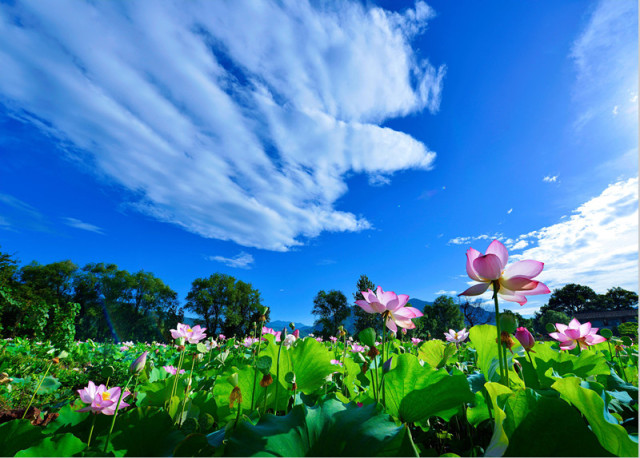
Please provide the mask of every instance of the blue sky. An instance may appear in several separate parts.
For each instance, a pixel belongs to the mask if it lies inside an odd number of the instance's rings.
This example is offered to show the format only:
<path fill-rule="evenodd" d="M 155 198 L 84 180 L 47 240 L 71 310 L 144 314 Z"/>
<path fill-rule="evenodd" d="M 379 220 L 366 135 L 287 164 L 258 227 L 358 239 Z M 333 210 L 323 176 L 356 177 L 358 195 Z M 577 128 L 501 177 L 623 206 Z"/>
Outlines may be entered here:
<path fill-rule="evenodd" d="M 553 289 L 575 281 L 603 293 L 614 285 L 638 291 L 638 70 L 637 1 L 432 2 L 159 2 L 151 8 L 148 2 L 1 2 L 0 8 L 0 247 L 26 261 L 111 262 L 128 271 L 151 270 L 185 298 L 193 279 L 222 271 L 258 287 L 274 318 L 311 323 L 312 299 L 320 289 L 340 289 L 350 298 L 361 273 L 386 289 L 425 300 L 466 290 L 465 253 L 470 246 L 483 252 L 494 237 L 505 242 L 513 259 L 535 259 L 546 263 L 540 279 Z M 525 306 L 502 304 L 529 316 L 549 298 L 535 295 Z"/>

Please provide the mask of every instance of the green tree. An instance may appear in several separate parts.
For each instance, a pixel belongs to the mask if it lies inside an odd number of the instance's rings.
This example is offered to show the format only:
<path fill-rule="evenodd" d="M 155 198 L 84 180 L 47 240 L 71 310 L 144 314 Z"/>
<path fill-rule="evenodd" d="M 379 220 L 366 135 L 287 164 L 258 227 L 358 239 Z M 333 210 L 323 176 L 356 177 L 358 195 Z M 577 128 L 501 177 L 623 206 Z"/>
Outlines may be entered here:
<path fill-rule="evenodd" d="M 203 321 L 210 334 L 216 333 L 219 327 L 221 329 L 223 315 L 227 307 L 231 301 L 232 291 L 234 288 L 235 278 L 225 274 L 215 273 L 210 276 L 205 278 L 196 278 L 192 283 L 191 291 L 187 295 L 187 301 L 185 309 L 196 313 Z"/>
<path fill-rule="evenodd" d="M 542 310 L 542 309 L 534 314 L 533 323 L 533 327 L 534 331 L 540 335 L 548 336 L 548 332 L 546 328 L 546 324 L 550 323 L 554 325 L 557 323 L 568 324 L 570 320 L 569 316 L 565 313 L 553 310 Z"/>
<path fill-rule="evenodd" d="M 555 289 L 549 299 L 548 304 L 544 305 L 541 309 L 545 311 L 550 310 L 564 313 L 571 316 L 579 312 L 602 309 L 604 304 L 603 297 L 599 295 L 588 286 L 576 284 L 568 284 L 559 289 Z"/>
<path fill-rule="evenodd" d="M 354 334 L 356 335 L 361 331 L 369 327 L 376 329 L 380 326 L 380 317 L 376 314 L 369 313 L 356 304 L 352 309 L 355 317 L 354 325 L 355 329 Z M 366 275 L 361 275 L 356 286 L 356 292 L 353 294 L 354 302 L 358 300 L 365 300 L 360 291 L 365 291 L 370 290 L 375 291 L 376 287 L 374 283 L 370 281 Z"/>
<path fill-rule="evenodd" d="M 620 287 L 614 287 L 607 291 L 604 296 L 604 305 L 606 309 L 613 310 L 621 310 L 633 308 L 638 306 L 638 294 L 632 291 L 626 290 Z"/>
<path fill-rule="evenodd" d="M 622 336 L 627 336 L 631 337 L 634 341 L 638 342 L 638 322 L 624 322 L 617 326 L 617 332 Z"/>
<path fill-rule="evenodd" d="M 422 333 L 430 332 L 432 338 L 444 340 L 444 333 L 450 329 L 461 330 L 464 326 L 464 317 L 459 307 L 455 302 L 453 298 L 445 295 L 441 295 L 435 299 L 433 306 L 426 305 L 423 310 L 424 315 L 420 320 Z"/>
<path fill-rule="evenodd" d="M 349 316 L 351 311 L 347 304 L 346 296 L 340 291 L 331 289 L 328 293 L 321 289 L 314 299 L 314 306 L 311 313 L 319 318 L 313 324 L 322 326 L 322 334 L 324 337 L 335 336 L 339 327 Z"/>
<path fill-rule="evenodd" d="M 262 306 L 260 294 L 258 290 L 253 288 L 251 284 L 238 280 L 227 292 L 229 299 L 224 312 L 225 318 L 222 328 L 224 334 L 230 336 L 245 336 L 250 334 L 252 330 L 252 322 L 261 323 L 259 319 Z M 267 311 L 266 320 L 270 319 Z"/>

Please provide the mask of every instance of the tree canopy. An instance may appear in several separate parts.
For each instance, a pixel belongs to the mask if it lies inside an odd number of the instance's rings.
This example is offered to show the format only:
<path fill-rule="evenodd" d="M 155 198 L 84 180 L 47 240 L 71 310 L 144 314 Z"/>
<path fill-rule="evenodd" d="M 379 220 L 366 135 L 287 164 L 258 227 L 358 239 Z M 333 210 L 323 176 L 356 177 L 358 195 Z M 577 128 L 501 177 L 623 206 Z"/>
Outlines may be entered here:
<path fill-rule="evenodd" d="M 331 289 L 328 293 L 321 289 L 314 299 L 314 304 L 312 314 L 318 316 L 314 324 L 322 326 L 321 332 L 324 337 L 335 336 L 339 327 L 350 315 L 351 311 L 347 304 L 346 296 L 340 291 Z"/>
<path fill-rule="evenodd" d="M 356 335 L 361 331 L 369 327 L 371 327 L 375 329 L 380 326 L 380 319 L 377 314 L 368 313 L 356 304 L 352 308 L 355 318 L 354 324 L 355 330 L 354 332 Z M 353 295 L 354 299 L 354 303 L 358 300 L 365 300 L 360 291 L 365 291 L 370 290 L 375 291 L 376 287 L 374 283 L 365 275 L 361 275 L 356 285 L 356 291 Z"/>

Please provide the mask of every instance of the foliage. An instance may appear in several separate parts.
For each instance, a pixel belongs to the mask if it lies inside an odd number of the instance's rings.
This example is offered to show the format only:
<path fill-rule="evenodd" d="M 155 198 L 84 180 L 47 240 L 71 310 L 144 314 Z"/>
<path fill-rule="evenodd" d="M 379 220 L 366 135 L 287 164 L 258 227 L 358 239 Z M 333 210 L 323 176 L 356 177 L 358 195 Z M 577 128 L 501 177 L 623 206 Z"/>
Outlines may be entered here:
<path fill-rule="evenodd" d="M 440 338 L 450 329 L 459 330 L 464 327 L 464 317 L 458 306 L 450 296 L 443 295 L 436 298 L 433 305 L 424 307 L 423 312 L 424 316 L 416 321 L 421 322 L 423 339 L 427 331 L 429 331 L 432 337 Z"/>
<path fill-rule="evenodd" d="M 349 317 L 351 310 L 347 304 L 347 300 L 344 294 L 340 291 L 331 289 L 328 293 L 321 289 L 314 299 L 314 305 L 312 310 L 312 314 L 317 316 L 315 324 L 323 327 L 321 332 L 324 337 L 337 334 L 338 328 Z"/>
<path fill-rule="evenodd" d="M 636 341 L 638 340 L 638 321 L 634 322 L 628 322 L 622 323 L 616 327 L 618 332 L 621 336 L 628 336 L 632 338 Z"/>
<path fill-rule="evenodd" d="M 365 329 L 370 327 L 375 328 L 379 326 L 379 317 L 374 314 L 368 313 L 356 304 L 352 308 L 355 319 L 354 324 L 354 335 Z M 364 274 L 360 276 L 356 285 L 356 291 L 353 295 L 354 299 L 354 303 L 358 300 L 365 300 L 360 291 L 366 291 L 370 290 L 375 291 L 376 285 Z"/>
<path fill-rule="evenodd" d="M 548 335 L 547 324 L 555 325 L 557 323 L 568 324 L 570 320 L 569 316 L 564 313 L 553 310 L 548 310 L 544 311 L 535 312 L 533 320 L 533 328 L 535 332 L 539 335 Z"/>

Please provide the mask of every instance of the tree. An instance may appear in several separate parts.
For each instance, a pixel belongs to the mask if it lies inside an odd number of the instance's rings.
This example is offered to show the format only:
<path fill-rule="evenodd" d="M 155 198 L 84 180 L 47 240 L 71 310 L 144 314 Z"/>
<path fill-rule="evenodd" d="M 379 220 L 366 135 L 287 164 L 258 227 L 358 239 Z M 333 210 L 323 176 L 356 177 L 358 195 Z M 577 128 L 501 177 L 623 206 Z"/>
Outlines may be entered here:
<path fill-rule="evenodd" d="M 184 308 L 197 314 L 203 321 L 210 334 L 214 334 L 221 325 L 223 315 L 231 300 L 232 292 L 235 282 L 235 278 L 225 274 L 215 273 L 206 278 L 196 278 L 192 283 L 192 287 L 190 291 L 187 295 L 187 302 Z"/>
<path fill-rule="evenodd" d="M 570 320 L 569 316 L 567 314 L 553 310 L 546 310 L 546 311 L 542 309 L 534 314 L 533 323 L 533 329 L 539 334 L 544 336 L 548 336 L 548 332 L 546 328 L 546 324 L 550 323 L 554 325 L 557 323 L 568 324 Z"/>
<path fill-rule="evenodd" d="M 335 336 L 339 327 L 344 321 L 350 315 L 351 311 L 348 306 L 346 296 L 340 291 L 336 290 L 332 290 L 327 293 L 323 290 L 320 290 L 314 299 L 314 306 L 311 314 L 318 316 L 314 324 L 322 326 L 322 333 L 324 337 Z"/>
<path fill-rule="evenodd" d="M 636 343 L 638 339 L 638 322 L 624 322 L 617 326 L 617 332 L 622 336 L 628 336 L 632 338 Z"/>
<path fill-rule="evenodd" d="M 261 323 L 259 319 L 261 314 L 260 310 L 262 306 L 260 294 L 258 290 L 253 288 L 251 284 L 238 280 L 231 289 L 227 290 L 229 297 L 229 301 L 224 312 L 225 318 L 222 328 L 224 335 L 247 336 L 252 330 L 252 322 Z M 266 319 L 269 319 L 267 311 Z"/>
<path fill-rule="evenodd" d="M 638 306 L 638 294 L 632 291 L 626 290 L 620 287 L 614 287 L 607 291 L 604 296 L 604 305 L 607 310 L 621 310 L 633 308 Z"/>
<path fill-rule="evenodd" d="M 450 296 L 443 295 L 436 298 L 432 306 L 426 305 L 423 310 L 424 315 L 421 320 L 424 327 L 424 332 L 429 331 L 433 338 L 444 339 L 444 333 L 450 329 L 459 330 L 464 327 L 464 317 L 458 306 Z"/>
<path fill-rule="evenodd" d="M 361 331 L 369 327 L 376 329 L 380 326 L 380 319 L 377 314 L 368 313 L 356 304 L 353 308 L 355 319 L 354 324 L 355 330 L 354 332 L 356 336 Z M 358 300 L 365 300 L 360 291 L 365 291 L 370 290 L 375 291 L 376 285 L 370 281 L 366 275 L 361 275 L 356 285 L 357 291 L 353 294 L 354 298 L 354 302 Z"/>
<path fill-rule="evenodd" d="M 475 325 L 486 324 L 492 321 L 493 314 L 485 310 L 482 306 L 482 299 L 478 298 L 472 304 L 466 297 L 463 299 L 459 296 L 456 301 L 458 305 L 466 323 L 469 328 L 475 326 Z"/>
<path fill-rule="evenodd" d="M 597 294 L 590 287 L 577 284 L 568 284 L 559 289 L 555 289 L 549 299 L 548 303 L 541 308 L 545 311 L 550 310 L 564 313 L 570 316 L 579 312 L 602 309 L 603 303 L 603 298 Z"/>

